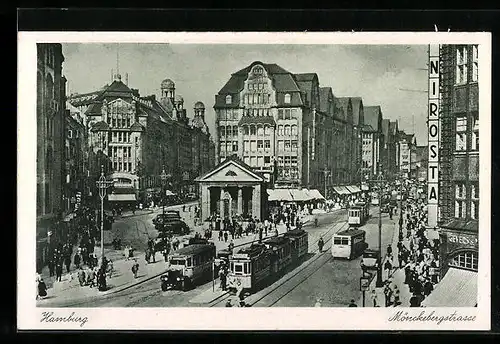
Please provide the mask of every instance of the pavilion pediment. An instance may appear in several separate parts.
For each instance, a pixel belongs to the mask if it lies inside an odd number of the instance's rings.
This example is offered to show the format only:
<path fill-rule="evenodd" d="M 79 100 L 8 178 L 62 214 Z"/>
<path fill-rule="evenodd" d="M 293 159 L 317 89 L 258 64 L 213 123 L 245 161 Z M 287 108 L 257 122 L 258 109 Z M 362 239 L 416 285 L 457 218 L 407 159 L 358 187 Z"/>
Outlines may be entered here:
<path fill-rule="evenodd" d="M 250 169 L 245 166 L 238 164 L 238 162 L 232 160 L 228 160 L 198 179 L 199 182 L 204 182 L 208 183 L 213 182 L 246 182 L 261 183 L 263 180 L 263 178 L 256 174 Z"/>

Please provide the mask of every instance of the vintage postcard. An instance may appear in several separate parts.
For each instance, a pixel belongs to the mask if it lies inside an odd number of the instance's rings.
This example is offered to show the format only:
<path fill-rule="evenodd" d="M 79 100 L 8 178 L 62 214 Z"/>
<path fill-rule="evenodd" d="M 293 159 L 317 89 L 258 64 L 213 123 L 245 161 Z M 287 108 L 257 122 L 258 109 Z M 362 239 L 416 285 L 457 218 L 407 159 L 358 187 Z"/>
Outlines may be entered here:
<path fill-rule="evenodd" d="M 484 33 L 152 33 L 19 32 L 18 105 L 18 319 L 19 329 L 269 330 L 488 330 L 490 326 L 490 250 L 491 34 Z"/>

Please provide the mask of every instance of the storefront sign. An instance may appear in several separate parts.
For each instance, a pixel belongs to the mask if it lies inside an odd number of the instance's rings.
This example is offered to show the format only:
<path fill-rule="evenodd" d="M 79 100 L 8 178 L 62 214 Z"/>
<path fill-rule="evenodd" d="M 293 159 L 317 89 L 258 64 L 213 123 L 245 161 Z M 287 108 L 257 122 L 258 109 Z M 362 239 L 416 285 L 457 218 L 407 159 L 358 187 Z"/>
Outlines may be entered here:
<path fill-rule="evenodd" d="M 478 248 L 478 238 L 474 236 L 471 235 L 457 234 L 448 233 L 447 238 L 448 236 L 448 242 L 452 243 L 453 244 L 458 244 L 471 247 Z"/>
<path fill-rule="evenodd" d="M 439 182 L 438 178 L 439 172 L 439 140 L 440 132 L 439 109 L 439 96 L 440 92 L 439 79 L 439 45 L 430 45 L 429 50 L 428 77 L 429 81 L 428 86 L 428 143 L 429 147 L 428 160 L 428 189 L 427 193 L 428 213 L 428 226 L 432 228 L 436 227 L 438 219 L 438 210 Z"/>

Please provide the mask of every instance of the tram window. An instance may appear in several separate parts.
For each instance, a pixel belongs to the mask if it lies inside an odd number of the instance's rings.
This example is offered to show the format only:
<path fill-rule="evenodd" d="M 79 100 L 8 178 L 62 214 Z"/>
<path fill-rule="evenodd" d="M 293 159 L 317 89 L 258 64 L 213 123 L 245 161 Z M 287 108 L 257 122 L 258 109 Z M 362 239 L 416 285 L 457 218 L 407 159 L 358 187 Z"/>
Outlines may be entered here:
<path fill-rule="evenodd" d="M 345 238 L 341 238 L 341 244 L 344 245 L 348 245 L 349 241 L 349 239 L 344 237 Z"/>
<path fill-rule="evenodd" d="M 340 245 L 341 243 L 341 238 L 337 237 L 334 237 L 334 244 L 336 245 Z"/>
<path fill-rule="evenodd" d="M 187 261 L 186 266 L 192 266 L 192 258 L 188 258 Z"/>
<path fill-rule="evenodd" d="M 234 264 L 232 261 L 230 264 L 230 271 L 234 272 Z"/>
<path fill-rule="evenodd" d="M 171 259 L 170 262 L 171 265 L 183 265 L 185 264 L 185 260 L 177 259 Z"/>
<path fill-rule="evenodd" d="M 233 271 L 236 273 L 241 273 L 243 270 L 242 264 L 235 264 L 234 267 L 235 270 Z"/>
<path fill-rule="evenodd" d="M 244 274 L 248 274 L 248 263 L 244 263 L 243 268 L 244 268 L 243 270 Z"/>

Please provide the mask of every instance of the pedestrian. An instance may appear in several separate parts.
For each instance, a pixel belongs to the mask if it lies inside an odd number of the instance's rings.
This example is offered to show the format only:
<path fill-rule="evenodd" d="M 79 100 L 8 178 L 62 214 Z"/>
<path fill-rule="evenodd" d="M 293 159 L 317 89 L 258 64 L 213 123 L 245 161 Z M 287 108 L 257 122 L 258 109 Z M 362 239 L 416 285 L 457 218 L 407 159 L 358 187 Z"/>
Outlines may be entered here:
<path fill-rule="evenodd" d="M 322 237 L 321 236 L 318 242 L 319 253 L 323 253 L 322 252 L 324 246 L 324 242 Z"/>
<path fill-rule="evenodd" d="M 389 307 L 391 304 L 392 289 L 391 288 L 389 283 L 386 283 L 386 285 L 384 288 L 385 303 L 385 307 Z"/>
<path fill-rule="evenodd" d="M 430 280 L 430 279 L 426 279 L 426 280 L 423 286 L 423 292 L 426 297 L 432 292 L 434 288 L 433 289 L 433 285 Z"/>
<path fill-rule="evenodd" d="M 372 289 L 371 296 L 372 301 L 373 305 L 373 307 L 379 307 L 378 302 L 378 297 L 375 289 Z"/>
<path fill-rule="evenodd" d="M 401 304 L 400 299 L 400 291 L 398 287 L 396 285 L 394 288 L 394 307 L 399 306 Z"/>
<path fill-rule="evenodd" d="M 230 302 L 232 302 L 231 299 L 228 299 L 225 305 L 225 307 L 233 307 L 232 303 Z"/>
<path fill-rule="evenodd" d="M 80 266 L 79 269 L 78 274 L 78 278 L 80 286 L 84 286 L 86 283 L 86 276 L 85 271 L 84 271 L 82 266 Z"/>
<path fill-rule="evenodd" d="M 125 260 L 129 260 L 129 250 L 130 250 L 128 245 L 127 244 L 124 248 L 124 252 L 123 253 L 125 257 Z"/>
<path fill-rule="evenodd" d="M 95 286 L 95 281 L 96 277 L 94 268 L 89 268 L 86 275 L 87 277 L 87 285 L 91 288 Z"/>
<path fill-rule="evenodd" d="M 108 278 L 112 278 L 112 275 L 114 271 L 113 263 L 111 259 L 107 261 L 106 271 L 108 275 Z"/>
<path fill-rule="evenodd" d="M 53 277 L 55 274 L 55 266 L 54 257 L 51 257 L 48 262 L 49 274 L 50 277 Z"/>
<path fill-rule="evenodd" d="M 65 264 L 67 272 L 68 273 L 70 272 L 71 256 L 72 255 L 68 254 L 65 257 Z"/>
<path fill-rule="evenodd" d="M 315 307 L 322 307 L 321 303 L 321 299 L 319 297 L 318 299 L 317 297 L 316 302 L 314 306 Z"/>
<path fill-rule="evenodd" d="M 56 280 L 60 282 L 62 277 L 63 268 L 62 263 L 61 261 L 58 261 L 56 265 Z"/>
<path fill-rule="evenodd" d="M 356 304 L 354 299 L 351 299 L 351 300 L 348 307 L 357 307 L 357 304 Z"/>
<path fill-rule="evenodd" d="M 134 262 L 132 266 L 131 270 L 134 276 L 134 278 L 137 278 L 138 277 L 139 263 L 138 264 L 137 259 L 134 259 Z"/>
<path fill-rule="evenodd" d="M 223 291 L 227 290 L 226 289 L 226 277 L 225 273 L 223 269 L 222 268 L 219 272 L 220 285 L 220 289 Z"/>
<path fill-rule="evenodd" d="M 228 232 L 226 231 L 224 231 L 224 242 L 227 242 L 228 240 Z"/>
<path fill-rule="evenodd" d="M 77 270 L 78 269 L 80 268 L 81 258 L 80 254 L 77 252 L 75 255 L 73 261 L 74 259 L 74 264 Z"/>
<path fill-rule="evenodd" d="M 37 284 L 37 288 L 38 290 L 37 295 L 37 299 L 39 298 L 43 298 L 47 296 L 47 288 L 45 283 L 42 278 L 39 278 Z"/>

